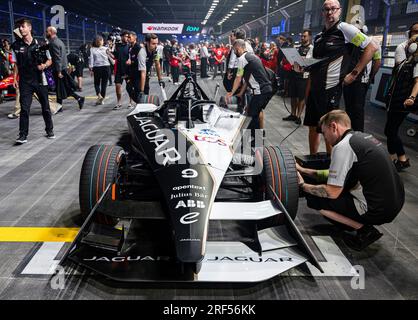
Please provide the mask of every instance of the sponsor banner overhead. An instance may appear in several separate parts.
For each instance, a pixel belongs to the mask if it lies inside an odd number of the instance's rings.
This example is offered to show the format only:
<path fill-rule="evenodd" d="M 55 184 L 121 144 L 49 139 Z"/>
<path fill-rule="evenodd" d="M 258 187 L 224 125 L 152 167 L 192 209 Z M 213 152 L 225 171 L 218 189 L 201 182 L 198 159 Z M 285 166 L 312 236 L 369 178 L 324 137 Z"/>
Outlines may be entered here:
<path fill-rule="evenodd" d="M 167 34 L 181 34 L 183 31 L 184 24 L 161 24 L 147 23 L 143 23 L 143 33 Z"/>

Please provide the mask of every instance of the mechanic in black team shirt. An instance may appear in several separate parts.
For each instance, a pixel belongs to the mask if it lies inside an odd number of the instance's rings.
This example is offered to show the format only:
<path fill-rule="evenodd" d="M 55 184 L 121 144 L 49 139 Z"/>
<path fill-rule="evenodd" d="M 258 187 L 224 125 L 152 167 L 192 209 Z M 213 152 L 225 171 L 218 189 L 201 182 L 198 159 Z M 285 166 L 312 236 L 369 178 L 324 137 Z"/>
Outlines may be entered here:
<path fill-rule="evenodd" d="M 297 165 L 300 187 L 306 195 L 308 207 L 315 209 L 332 222 L 349 230 L 355 230 L 355 234 L 345 233 L 344 238 L 347 245 L 356 250 L 361 250 L 380 238 L 382 234 L 373 226 L 392 222 L 402 209 L 405 198 L 404 186 L 383 144 L 371 135 L 352 131 L 350 118 L 343 110 L 333 110 L 321 118 L 320 126 L 326 142 L 333 146 L 329 172 L 309 169 Z M 320 185 L 313 185 L 305 183 L 302 174 L 317 179 Z"/>
<path fill-rule="evenodd" d="M 319 59 L 326 59 L 321 62 L 313 66 L 310 71 L 310 92 L 307 101 L 304 125 L 309 127 L 309 137 L 310 153 L 315 155 L 318 151 L 320 143 L 320 135 L 316 131 L 317 125 L 320 118 L 328 112 L 334 109 L 338 109 L 342 93 L 342 84 L 347 85 L 353 83 L 356 78 L 360 76 L 362 71 L 372 59 L 379 47 L 373 41 L 354 26 L 340 21 L 341 11 L 341 6 L 338 0 L 328 0 L 323 3 L 322 12 L 325 22 L 325 27 L 322 32 L 315 37 L 313 52 L 313 57 Z M 354 69 L 350 70 L 352 52 L 355 47 L 360 47 L 364 50 L 360 57 L 358 62 Z M 328 153 L 330 153 L 330 146 L 327 146 Z"/>
<path fill-rule="evenodd" d="M 145 45 L 140 51 L 138 57 L 138 69 L 140 73 L 140 83 L 139 88 L 140 92 L 138 96 L 149 95 L 150 86 L 149 85 L 151 69 L 153 64 L 155 64 L 159 84 L 163 87 L 165 86 L 162 80 L 162 75 L 159 55 L 157 51 L 158 41 L 157 35 L 153 34 L 147 34 L 145 38 Z"/>
<path fill-rule="evenodd" d="M 44 70 L 52 65 L 52 59 L 49 51 L 39 45 L 37 41 L 32 35 L 32 24 L 30 20 L 26 19 L 21 19 L 16 22 L 16 25 L 19 29 L 22 38 L 15 41 L 12 46 L 13 52 L 13 61 L 16 61 L 14 72 L 14 87 L 20 89 L 20 101 L 21 107 L 19 131 L 19 136 L 15 144 L 21 145 L 27 142 L 27 138 L 29 130 L 29 122 L 30 108 L 32 104 L 33 94 L 37 94 L 42 110 L 42 115 L 45 123 L 46 137 L 49 139 L 54 139 L 53 124 L 48 97 L 48 84 Z"/>
<path fill-rule="evenodd" d="M 241 39 L 237 39 L 234 44 L 233 49 L 238 59 L 238 69 L 236 77 L 234 81 L 233 87 L 231 92 L 227 93 L 227 96 L 232 97 L 238 90 L 241 85 L 242 78 L 244 79 L 247 87 L 252 91 L 252 96 L 248 105 L 247 114 L 248 116 L 252 117 L 252 121 L 250 125 L 250 129 L 258 129 L 263 128 L 263 124 L 260 120 L 260 116 L 272 97 L 273 89 L 271 81 L 268 74 L 261 61 L 260 58 L 253 53 L 247 52 L 247 45 L 245 41 Z"/>

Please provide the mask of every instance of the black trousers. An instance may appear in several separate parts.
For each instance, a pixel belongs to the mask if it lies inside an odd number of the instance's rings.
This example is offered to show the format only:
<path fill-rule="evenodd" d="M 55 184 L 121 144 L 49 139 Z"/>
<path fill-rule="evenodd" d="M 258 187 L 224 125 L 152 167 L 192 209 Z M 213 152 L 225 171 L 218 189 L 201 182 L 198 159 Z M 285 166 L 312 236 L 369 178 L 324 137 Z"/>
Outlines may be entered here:
<path fill-rule="evenodd" d="M 356 81 L 348 86 L 343 86 L 343 92 L 345 104 L 345 109 L 351 120 L 353 131 L 359 131 L 364 132 L 364 113 L 365 101 L 368 88 L 368 84 L 362 83 L 360 81 Z"/>
<path fill-rule="evenodd" d="M 397 154 L 395 155 L 399 156 L 405 155 L 405 152 L 402 141 L 399 135 L 399 129 L 402 123 L 408 115 L 408 112 L 389 111 L 387 114 L 387 120 L 384 132 L 387 138 L 387 145 L 389 153 L 392 155 Z"/>
<path fill-rule="evenodd" d="M 150 93 L 150 88 L 149 81 L 150 83 L 150 78 L 147 74 L 144 87 L 144 93 L 145 95 L 149 95 Z"/>
<path fill-rule="evenodd" d="M 109 79 L 109 85 L 112 85 L 112 80 L 113 70 L 114 66 L 110 65 L 112 66 L 109 66 L 109 76 L 108 81 Z"/>
<path fill-rule="evenodd" d="M 214 67 L 214 72 L 213 79 L 215 79 L 217 77 L 218 73 L 219 70 L 221 74 L 221 77 L 223 77 L 223 71 L 222 64 L 216 64 L 215 62 Z"/>
<path fill-rule="evenodd" d="M 197 64 L 196 60 L 191 60 L 191 71 L 193 74 L 193 76 L 192 76 L 195 81 L 196 81 L 197 77 L 196 79 L 197 69 Z"/>
<path fill-rule="evenodd" d="M 96 94 L 99 95 L 99 94 L 104 98 L 105 98 L 109 77 L 109 66 L 103 66 L 99 67 L 95 67 L 93 68 L 94 78 L 94 83 Z"/>
<path fill-rule="evenodd" d="M 201 68 L 200 72 L 201 74 L 201 78 L 205 78 L 208 77 L 207 71 L 208 65 L 208 58 L 201 58 Z"/>
<path fill-rule="evenodd" d="M 21 82 L 19 83 L 20 95 L 20 99 L 21 109 L 19 127 L 19 133 L 22 135 L 27 136 L 29 131 L 29 120 L 30 110 L 32 103 L 33 98 L 33 94 L 37 94 L 42 110 L 42 115 L 46 126 L 45 131 L 48 133 L 53 131 L 53 124 L 48 97 L 48 86 L 33 85 Z"/>
<path fill-rule="evenodd" d="M 180 68 L 178 66 L 176 67 L 171 66 L 171 74 L 172 72 L 173 83 L 178 83 L 179 81 L 180 72 Z"/>
<path fill-rule="evenodd" d="M 168 77 L 170 74 L 170 65 L 168 60 L 164 60 L 163 63 L 163 71 Z"/>
<path fill-rule="evenodd" d="M 249 126 L 249 129 L 255 129 L 253 130 L 260 129 L 260 127 L 259 114 L 265 109 L 271 99 L 273 95 L 272 93 L 264 93 L 266 94 L 253 95 L 250 100 L 248 107 L 248 116 L 252 118 L 252 120 Z"/>
<path fill-rule="evenodd" d="M 138 71 L 137 73 L 129 75 L 126 86 L 126 89 L 130 97 L 134 102 L 139 103 L 138 97 L 140 92 L 139 90 L 140 82 L 140 75 Z"/>

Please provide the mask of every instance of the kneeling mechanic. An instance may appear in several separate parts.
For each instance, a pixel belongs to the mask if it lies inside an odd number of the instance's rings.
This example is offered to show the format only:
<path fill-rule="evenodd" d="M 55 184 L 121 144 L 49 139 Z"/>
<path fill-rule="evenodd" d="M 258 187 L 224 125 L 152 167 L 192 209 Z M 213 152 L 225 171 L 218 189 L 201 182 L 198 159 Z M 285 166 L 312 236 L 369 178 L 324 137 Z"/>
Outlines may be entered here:
<path fill-rule="evenodd" d="M 374 226 L 392 222 L 402 209 L 405 198 L 404 186 L 396 169 L 383 145 L 371 135 L 352 131 L 350 118 L 344 111 L 334 110 L 322 117 L 320 121 L 320 127 L 326 141 L 333 147 L 329 172 L 309 169 L 297 165 L 300 187 L 306 195 L 308 207 L 319 210 L 321 214 L 333 223 L 342 227 L 348 231 L 354 231 L 354 233 L 344 233 L 344 240 L 349 247 L 360 251 L 379 239 L 382 235 Z M 314 178 L 326 184 L 314 185 L 306 184 L 302 175 Z"/>

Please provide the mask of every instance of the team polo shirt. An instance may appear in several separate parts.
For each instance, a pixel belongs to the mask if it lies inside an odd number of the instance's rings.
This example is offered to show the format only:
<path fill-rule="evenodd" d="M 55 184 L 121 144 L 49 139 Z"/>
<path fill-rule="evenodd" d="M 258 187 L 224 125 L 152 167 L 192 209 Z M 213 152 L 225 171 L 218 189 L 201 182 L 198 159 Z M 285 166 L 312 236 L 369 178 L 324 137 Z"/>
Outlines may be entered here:
<path fill-rule="evenodd" d="M 15 61 L 18 68 L 19 76 L 20 81 L 26 83 L 34 85 L 41 85 L 45 86 L 48 85 L 47 79 L 44 71 L 39 71 L 36 64 L 34 63 L 35 59 L 35 51 L 39 46 L 37 40 L 33 39 L 32 43 L 29 45 L 21 39 L 17 39 L 12 45 L 12 60 Z M 52 59 L 49 50 L 46 50 L 45 53 L 46 59 L 50 60 Z"/>
<path fill-rule="evenodd" d="M 346 190 L 350 191 L 360 184 L 362 188 L 362 193 L 367 204 L 368 212 L 374 213 L 389 212 L 398 210 L 402 207 L 404 200 L 404 186 L 383 144 L 371 135 L 359 132 L 350 132 L 332 149 L 330 170 L 327 184 L 335 186 L 342 187 Z"/>
<path fill-rule="evenodd" d="M 253 91 L 254 95 L 266 94 L 272 92 L 272 85 L 268 75 L 259 57 L 253 53 L 245 52 L 242 56 L 238 58 L 238 68 L 237 75 L 245 78 L 249 86 Z"/>
<path fill-rule="evenodd" d="M 313 52 L 313 57 L 317 59 L 326 59 L 311 68 L 312 89 L 314 91 L 321 91 L 330 89 L 342 83 L 345 76 L 351 71 L 350 68 L 352 57 L 352 52 L 355 47 L 363 49 L 373 40 L 364 34 L 356 27 L 350 24 L 343 22 L 338 22 L 328 30 L 324 30 L 315 37 Z"/>
<path fill-rule="evenodd" d="M 145 47 L 141 48 L 141 49 L 138 55 L 138 70 L 141 71 L 146 71 L 147 73 L 151 71 L 152 66 L 155 61 L 159 61 L 160 57 L 157 51 L 156 50 L 150 53 L 148 52 L 147 47 L 146 45 Z"/>

